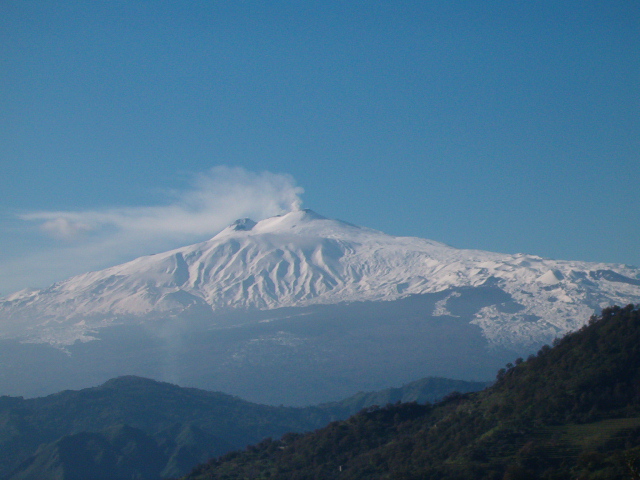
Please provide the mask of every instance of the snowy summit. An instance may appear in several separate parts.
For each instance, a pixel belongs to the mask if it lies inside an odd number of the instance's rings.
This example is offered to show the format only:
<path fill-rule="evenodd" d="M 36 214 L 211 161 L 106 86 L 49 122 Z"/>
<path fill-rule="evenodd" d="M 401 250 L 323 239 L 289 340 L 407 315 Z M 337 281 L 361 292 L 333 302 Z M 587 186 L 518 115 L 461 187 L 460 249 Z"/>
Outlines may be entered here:
<path fill-rule="evenodd" d="M 0 301 L 0 338 L 19 338 L 25 341 L 63 345 L 92 338 L 92 332 L 105 326 L 187 316 L 193 311 L 214 313 L 232 310 L 270 309 L 358 301 L 389 301 L 410 295 L 449 291 L 448 295 L 430 314 L 434 316 L 448 316 L 447 299 L 461 295 L 457 289 L 464 287 L 483 288 L 490 286 L 500 288 L 511 300 L 508 304 L 493 304 L 476 311 L 472 322 L 480 327 L 488 340 L 495 344 L 526 344 L 548 339 L 578 327 L 596 311 L 609 304 L 640 303 L 640 270 L 622 265 L 553 260 L 522 254 L 501 254 L 475 250 L 463 250 L 421 238 L 391 236 L 378 231 L 326 218 L 310 210 L 299 210 L 257 222 L 245 218 L 235 222 L 208 241 L 159 254 L 144 257 L 100 271 L 83 274 L 55 284 L 44 290 L 18 292 Z"/>

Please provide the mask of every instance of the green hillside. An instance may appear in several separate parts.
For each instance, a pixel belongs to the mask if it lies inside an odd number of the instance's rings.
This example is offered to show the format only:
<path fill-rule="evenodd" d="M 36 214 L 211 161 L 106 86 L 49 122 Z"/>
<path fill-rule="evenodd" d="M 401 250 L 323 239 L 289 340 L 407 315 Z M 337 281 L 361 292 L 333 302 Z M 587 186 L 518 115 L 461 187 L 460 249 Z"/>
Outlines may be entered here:
<path fill-rule="evenodd" d="M 54 451 L 65 451 L 73 445 L 78 457 L 85 451 L 113 452 L 114 458 L 131 453 L 121 452 L 109 431 L 114 428 L 124 426 L 133 428 L 159 449 L 167 464 L 156 470 L 154 476 L 140 473 L 148 470 L 145 465 L 139 464 L 137 478 L 157 478 L 163 471 L 167 476 L 183 474 L 198 462 L 260 440 L 268 435 L 280 435 L 288 431 L 304 431 L 326 424 L 331 418 L 329 413 L 316 408 L 302 409 L 258 405 L 225 394 L 181 387 L 138 377 L 119 377 L 97 387 L 76 391 L 67 391 L 41 398 L 29 399 L 10 397 L 0 397 L 0 478 L 21 478 L 28 464 L 35 478 L 73 478 L 67 473 L 61 477 L 48 474 L 42 456 Z M 92 455 L 87 453 L 86 463 L 93 466 L 90 470 L 94 476 L 102 469 L 109 469 L 105 460 L 99 467 L 88 458 Z M 195 429 L 203 435 L 199 442 L 191 442 L 184 434 Z M 62 462 L 61 471 L 76 458 L 63 455 L 56 458 Z M 168 468 L 169 462 L 182 468 Z M 141 437 L 137 436 L 134 443 L 141 444 Z M 133 430 L 124 430 L 128 436 Z"/>
<path fill-rule="evenodd" d="M 75 391 L 67 391 L 41 398 L 28 399 L 0 396 L 0 478 L 8 480 L 66 480 L 91 478 L 152 480 L 183 475 L 196 465 L 208 459 L 262 440 L 267 437 L 279 437 L 288 431 L 301 432 L 323 427 L 333 420 L 346 418 L 366 406 L 398 399 L 415 398 L 436 399 L 453 390 L 480 390 L 482 383 L 433 378 L 416 381 L 402 387 L 378 392 L 360 393 L 343 401 L 303 408 L 265 406 L 249 402 L 226 394 L 182 387 L 133 376 L 115 378 L 98 387 Z"/>
<path fill-rule="evenodd" d="M 640 461 L 640 311 L 631 305 L 624 308 L 614 307 L 606 309 L 579 331 L 568 335 L 525 361 L 519 359 L 499 372 L 496 383 L 482 392 L 452 395 L 436 405 L 411 403 L 367 409 L 345 421 L 331 423 L 328 427 L 306 435 L 289 434 L 277 441 L 267 440 L 240 453 L 228 454 L 196 469 L 187 478 L 191 480 L 220 479 L 435 479 L 520 479 L 637 479 Z"/>

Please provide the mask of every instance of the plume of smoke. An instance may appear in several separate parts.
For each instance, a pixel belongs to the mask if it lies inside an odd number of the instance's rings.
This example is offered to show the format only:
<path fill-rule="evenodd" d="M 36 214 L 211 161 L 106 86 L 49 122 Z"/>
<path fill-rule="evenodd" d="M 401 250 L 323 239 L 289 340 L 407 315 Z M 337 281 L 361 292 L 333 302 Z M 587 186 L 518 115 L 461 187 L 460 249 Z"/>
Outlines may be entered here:
<path fill-rule="evenodd" d="M 56 238 L 63 239 L 73 239 L 85 233 L 94 230 L 93 226 L 81 221 L 75 221 L 61 216 L 46 221 L 40 225 L 41 230 Z"/>
<path fill-rule="evenodd" d="M 24 283 L 30 277 L 28 285 L 42 286 L 71 275 L 116 264 L 143 255 L 162 251 L 209 238 L 239 218 L 249 217 L 256 221 L 300 208 L 303 189 L 298 186 L 291 175 L 266 172 L 252 172 L 242 168 L 216 167 L 194 176 L 188 188 L 171 192 L 163 205 L 143 206 L 77 211 L 39 211 L 20 215 L 21 220 L 34 223 L 47 235 L 65 241 L 52 243 L 48 248 L 19 259 L 12 259 L 0 265 L 5 276 L 18 275 Z"/>
<path fill-rule="evenodd" d="M 290 175 L 266 172 L 256 173 L 240 168 L 217 167 L 195 176 L 188 190 L 173 192 L 172 202 L 158 206 L 143 206 L 84 211 L 44 211 L 28 213 L 21 216 L 23 220 L 42 222 L 40 226 L 43 231 L 55 237 L 69 239 L 89 232 L 115 237 L 121 236 L 124 242 L 131 237 L 150 240 L 149 235 L 159 235 L 163 237 L 185 237 L 212 234 L 226 226 L 237 218 L 248 217 L 258 220 L 281 213 L 299 209 L 301 204 L 300 196 L 303 192 Z"/>

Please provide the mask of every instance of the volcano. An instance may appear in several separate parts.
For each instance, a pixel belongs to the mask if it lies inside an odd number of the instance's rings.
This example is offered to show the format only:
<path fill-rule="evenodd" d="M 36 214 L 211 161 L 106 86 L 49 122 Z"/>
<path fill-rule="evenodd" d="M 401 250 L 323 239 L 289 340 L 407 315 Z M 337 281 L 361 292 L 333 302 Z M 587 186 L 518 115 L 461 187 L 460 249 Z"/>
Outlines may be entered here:
<path fill-rule="evenodd" d="M 547 259 L 527 254 L 506 254 L 460 249 L 427 239 L 395 236 L 322 216 L 310 210 L 299 210 L 257 222 L 244 218 L 237 221 L 207 241 L 66 279 L 45 289 L 18 292 L 0 300 L 0 378 L 6 379 L 4 394 L 38 395 L 64 388 L 82 388 L 118 375 L 132 374 L 238 394 L 255 401 L 297 404 L 335 399 L 362 389 L 378 389 L 430 375 L 486 381 L 504 362 L 534 350 L 569 331 L 579 328 L 589 316 L 610 305 L 640 302 L 640 269 L 623 265 Z"/>

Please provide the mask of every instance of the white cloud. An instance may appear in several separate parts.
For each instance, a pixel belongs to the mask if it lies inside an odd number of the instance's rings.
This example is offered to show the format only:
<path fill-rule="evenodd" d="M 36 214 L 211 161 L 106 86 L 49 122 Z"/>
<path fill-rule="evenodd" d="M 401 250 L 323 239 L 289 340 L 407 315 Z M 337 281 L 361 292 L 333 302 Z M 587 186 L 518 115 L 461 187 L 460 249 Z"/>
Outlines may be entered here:
<path fill-rule="evenodd" d="M 0 269 L 5 280 L 0 286 L 3 294 L 28 286 L 43 286 L 72 275 L 120 263 L 141 255 L 155 253 L 209 238 L 237 219 L 247 217 L 258 220 L 300 208 L 303 189 L 297 186 L 292 176 L 267 172 L 255 173 L 241 168 L 215 167 L 208 171 L 194 176 L 188 188 L 167 194 L 167 203 L 162 205 L 73 211 L 39 211 L 20 215 L 21 220 L 37 224 L 41 232 L 65 243 L 52 242 L 48 247 L 0 264 Z M 20 279 L 18 283 L 12 282 L 11 278 Z"/>
<path fill-rule="evenodd" d="M 65 212 L 35 212 L 22 215 L 22 219 L 32 221 L 42 221 L 41 229 L 59 238 L 69 238 L 88 231 L 110 231 L 106 235 L 112 237 L 144 236 L 157 234 L 166 237 L 175 236 L 179 237 L 214 233 L 226 226 L 235 219 L 247 216 L 259 219 L 300 208 L 302 188 L 296 186 L 293 178 L 289 175 L 266 172 L 256 173 L 240 168 L 216 167 L 207 172 L 196 176 L 188 190 L 173 193 L 172 202 L 166 205 L 129 207 L 100 210 Z"/>
<path fill-rule="evenodd" d="M 90 231 L 94 229 L 91 225 L 82 222 L 70 220 L 69 218 L 62 217 L 58 217 L 46 221 L 40 226 L 41 230 L 56 238 L 65 239 L 71 239 L 76 238 L 82 234 Z"/>

